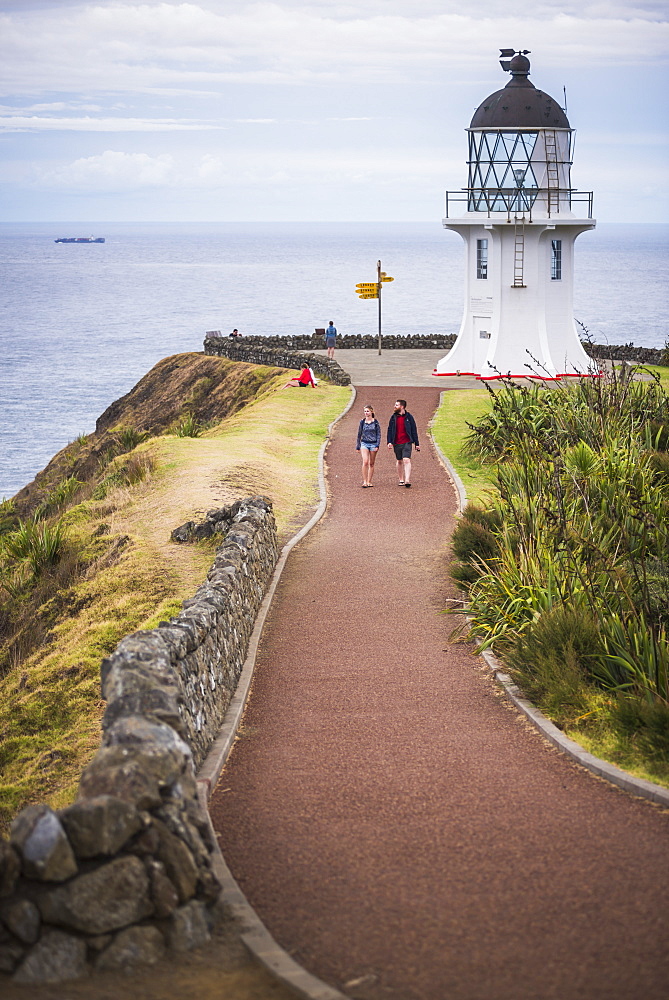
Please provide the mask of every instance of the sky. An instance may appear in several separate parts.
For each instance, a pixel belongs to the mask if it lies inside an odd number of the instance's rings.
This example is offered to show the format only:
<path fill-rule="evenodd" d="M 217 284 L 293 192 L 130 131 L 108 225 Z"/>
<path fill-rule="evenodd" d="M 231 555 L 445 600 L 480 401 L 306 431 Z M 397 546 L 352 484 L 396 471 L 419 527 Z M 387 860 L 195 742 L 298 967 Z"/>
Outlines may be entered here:
<path fill-rule="evenodd" d="M 7 221 L 431 221 L 444 215 L 444 192 L 466 186 L 467 127 L 478 104 L 509 81 L 498 62 L 500 47 L 531 50 L 531 82 L 564 104 L 576 136 L 572 184 L 595 193 L 595 216 L 602 222 L 660 222 L 668 220 L 667 117 L 669 18 L 665 2 L 486 0 L 467 5 L 446 0 L 368 0 L 363 4 L 333 0 L 254 2 L 243 0 L 0 0 L 0 219 Z"/>

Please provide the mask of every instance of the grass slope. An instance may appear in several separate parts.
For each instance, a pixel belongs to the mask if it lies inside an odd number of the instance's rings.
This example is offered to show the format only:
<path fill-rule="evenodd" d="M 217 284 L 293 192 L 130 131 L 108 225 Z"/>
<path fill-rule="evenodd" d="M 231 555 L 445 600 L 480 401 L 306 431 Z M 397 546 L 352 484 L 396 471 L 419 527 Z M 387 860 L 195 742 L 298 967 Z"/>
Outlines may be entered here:
<path fill-rule="evenodd" d="M 3 669 L 0 679 L 0 827 L 5 829 L 16 812 L 31 802 L 44 801 L 57 808 L 73 800 L 81 770 L 99 746 L 100 721 L 104 708 L 99 692 L 99 663 L 128 632 L 152 627 L 174 615 L 203 580 L 214 555 L 212 544 L 185 546 L 170 542 L 170 532 L 178 525 L 249 494 L 260 493 L 272 497 L 280 534 L 285 539 L 317 502 L 317 455 L 331 421 L 343 410 L 351 390 L 322 383 L 313 391 L 282 390 L 286 372 L 186 354 L 169 360 L 183 400 L 185 381 L 215 378 L 222 409 L 236 412 L 210 424 L 198 437 L 180 437 L 173 433 L 149 439 L 112 460 L 73 496 L 74 505 L 61 514 L 66 530 L 66 548 L 60 564 L 31 585 L 42 595 L 32 607 L 24 592 L 13 598 L 6 588 L 2 596 L 20 617 L 24 601 L 22 633 L 0 641 Z M 102 454 L 101 440 L 74 443 L 58 455 L 37 482 L 18 495 L 24 505 L 58 489 L 58 480 L 79 461 L 78 470 L 99 468 L 84 451 Z M 130 408 L 116 404 L 109 427 L 151 425 L 150 410 L 158 418 L 162 400 L 169 400 L 175 391 L 162 361 L 144 380 L 159 387 L 158 404 L 144 385 L 140 410 L 136 395 Z M 136 482 L 114 472 L 130 464 L 145 471 Z M 182 418 L 183 410 L 171 404 L 171 422 Z M 103 426 L 97 438 L 109 433 Z"/>
<path fill-rule="evenodd" d="M 462 455 L 461 448 L 464 440 L 470 429 L 468 424 L 475 423 L 490 407 L 490 394 L 483 384 L 471 389 L 447 391 L 443 393 L 442 401 L 432 426 L 432 433 L 438 445 L 454 467 L 464 484 L 468 500 L 479 501 L 490 489 L 495 487 L 495 467 L 482 462 L 476 458 Z"/>

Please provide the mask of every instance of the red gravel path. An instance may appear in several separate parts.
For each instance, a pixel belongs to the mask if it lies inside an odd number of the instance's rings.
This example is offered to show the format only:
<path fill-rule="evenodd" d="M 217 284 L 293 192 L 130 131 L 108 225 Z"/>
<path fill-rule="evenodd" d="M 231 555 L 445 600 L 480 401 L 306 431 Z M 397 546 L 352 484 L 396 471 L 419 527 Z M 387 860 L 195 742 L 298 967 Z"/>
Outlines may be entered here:
<path fill-rule="evenodd" d="M 551 748 L 508 707 L 466 647 L 448 643 L 451 622 L 439 613 L 450 591 L 444 568 L 455 506 L 452 490 L 428 443 L 424 428 L 438 401 L 438 389 L 366 388 L 338 427 L 327 456 L 332 501 L 327 515 L 290 556 L 266 625 L 252 694 L 242 731 L 210 806 L 224 854 L 241 887 L 276 939 L 307 969 L 356 998 L 372 1000 L 665 1000 L 669 995 L 668 903 L 669 867 L 669 814 L 591 776 Z M 372 402 L 384 426 L 397 394 L 407 394 L 425 446 L 414 462 L 414 488 L 399 488 L 390 456 L 379 454 L 375 489 L 360 490 L 359 458 L 353 446 L 362 404 Z"/>

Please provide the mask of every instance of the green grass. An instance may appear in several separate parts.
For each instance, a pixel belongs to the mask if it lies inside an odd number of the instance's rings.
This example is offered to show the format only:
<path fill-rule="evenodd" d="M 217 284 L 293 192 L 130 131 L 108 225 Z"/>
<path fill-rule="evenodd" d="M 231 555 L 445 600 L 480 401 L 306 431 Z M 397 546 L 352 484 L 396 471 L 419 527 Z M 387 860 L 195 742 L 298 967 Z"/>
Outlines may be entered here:
<path fill-rule="evenodd" d="M 461 451 L 462 445 L 470 429 L 467 423 L 474 423 L 490 409 L 490 396 L 484 385 L 479 385 L 471 389 L 444 391 L 441 405 L 435 417 L 432 428 L 432 432 L 436 442 L 454 467 L 464 485 L 468 500 L 475 501 L 481 500 L 491 489 L 495 489 L 495 466 L 484 463 L 477 458 L 463 455 Z"/>
<path fill-rule="evenodd" d="M 665 392 L 669 392 L 669 367 L 665 366 L 653 366 L 649 365 L 644 367 L 648 372 L 658 377 Z"/>

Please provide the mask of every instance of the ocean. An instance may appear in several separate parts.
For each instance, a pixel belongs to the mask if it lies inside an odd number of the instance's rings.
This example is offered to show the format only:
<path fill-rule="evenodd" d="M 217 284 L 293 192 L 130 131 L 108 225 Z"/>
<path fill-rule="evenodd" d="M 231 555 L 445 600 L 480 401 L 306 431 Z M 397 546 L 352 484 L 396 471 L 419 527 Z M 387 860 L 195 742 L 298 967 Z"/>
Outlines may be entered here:
<path fill-rule="evenodd" d="M 178 352 L 201 351 L 205 330 L 219 329 L 226 335 L 235 326 L 243 335 L 309 333 L 333 320 L 341 333 L 377 333 L 377 303 L 356 298 L 355 283 L 375 280 L 377 259 L 395 280 L 383 293 L 383 330 L 390 334 L 457 333 L 462 310 L 462 241 L 435 223 L 193 223 L 38 223 L 0 224 L 0 498 L 10 496 L 31 480 L 58 450 L 81 433 L 93 431 L 96 419 L 111 402 L 128 391 L 159 359 Z M 598 343 L 662 347 L 667 339 L 668 290 L 666 268 L 669 225 L 600 224 L 595 231 L 583 234 L 576 243 L 575 314 Z M 105 236 L 105 244 L 55 244 L 56 237 Z"/>

